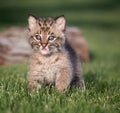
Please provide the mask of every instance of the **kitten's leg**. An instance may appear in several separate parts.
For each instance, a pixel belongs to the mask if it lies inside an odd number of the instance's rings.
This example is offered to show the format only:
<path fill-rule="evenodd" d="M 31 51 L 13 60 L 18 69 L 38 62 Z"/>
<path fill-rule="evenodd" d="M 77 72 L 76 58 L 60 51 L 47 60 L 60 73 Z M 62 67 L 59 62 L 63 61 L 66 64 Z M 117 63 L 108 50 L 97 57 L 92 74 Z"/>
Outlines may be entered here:
<path fill-rule="evenodd" d="M 31 92 L 34 88 L 34 80 L 32 78 L 31 80 L 29 76 L 27 79 L 28 79 L 28 87 Z"/>
<path fill-rule="evenodd" d="M 85 89 L 84 79 L 82 78 L 80 74 L 76 74 L 74 78 L 74 82 L 77 87 L 81 89 Z"/>
<path fill-rule="evenodd" d="M 72 77 L 72 76 L 69 70 L 68 69 L 64 69 L 62 70 L 58 73 L 57 74 L 56 80 L 55 83 L 56 88 L 58 91 L 62 91 L 66 89 L 67 89 L 67 88 L 70 84 Z"/>
<path fill-rule="evenodd" d="M 80 64 L 77 63 L 75 73 L 74 80 L 77 87 L 81 89 L 85 89 L 84 78 L 83 80 L 81 68 Z"/>
<path fill-rule="evenodd" d="M 35 88 L 40 89 L 41 88 L 43 83 L 43 79 L 42 78 L 37 76 L 38 75 L 29 75 L 28 78 L 28 86 L 30 90 L 30 91 L 34 89 Z"/>

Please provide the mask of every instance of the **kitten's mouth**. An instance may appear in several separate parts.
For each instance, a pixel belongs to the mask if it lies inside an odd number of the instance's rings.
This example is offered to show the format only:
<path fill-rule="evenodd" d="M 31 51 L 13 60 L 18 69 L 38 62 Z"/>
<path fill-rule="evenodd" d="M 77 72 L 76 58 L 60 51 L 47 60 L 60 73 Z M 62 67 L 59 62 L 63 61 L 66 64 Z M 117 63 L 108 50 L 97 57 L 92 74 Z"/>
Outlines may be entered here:
<path fill-rule="evenodd" d="M 41 50 L 48 50 L 45 48 L 43 46 Z"/>
<path fill-rule="evenodd" d="M 41 51 L 49 51 L 49 49 L 47 48 L 40 48 Z"/>
<path fill-rule="evenodd" d="M 42 55 L 49 55 L 50 53 L 49 49 L 46 45 L 46 47 L 42 47 L 41 45 L 40 49 L 39 49 Z"/>
<path fill-rule="evenodd" d="M 51 55 L 52 53 L 56 53 L 58 51 L 56 47 L 54 46 L 45 46 L 47 47 L 40 46 L 39 50 L 41 54 L 46 56 L 47 55 Z"/>

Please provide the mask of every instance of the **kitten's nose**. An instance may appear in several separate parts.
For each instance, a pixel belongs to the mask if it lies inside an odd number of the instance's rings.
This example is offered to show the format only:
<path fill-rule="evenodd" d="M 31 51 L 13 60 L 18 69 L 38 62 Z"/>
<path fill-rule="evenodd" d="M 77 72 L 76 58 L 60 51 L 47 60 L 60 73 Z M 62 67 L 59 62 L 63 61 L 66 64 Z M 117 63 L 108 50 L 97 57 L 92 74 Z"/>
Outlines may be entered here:
<path fill-rule="evenodd" d="M 43 43 L 42 46 L 44 49 L 47 45 L 47 43 Z"/>

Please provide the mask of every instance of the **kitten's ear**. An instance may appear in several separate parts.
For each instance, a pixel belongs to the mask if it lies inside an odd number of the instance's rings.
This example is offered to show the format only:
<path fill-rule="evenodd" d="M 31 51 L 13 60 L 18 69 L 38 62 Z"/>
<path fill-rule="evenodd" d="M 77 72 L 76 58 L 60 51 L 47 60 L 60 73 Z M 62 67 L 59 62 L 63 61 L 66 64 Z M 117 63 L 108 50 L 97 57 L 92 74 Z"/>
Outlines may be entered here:
<path fill-rule="evenodd" d="M 35 27 L 37 22 L 37 18 L 31 15 L 28 17 L 28 26 L 30 30 L 33 30 Z"/>
<path fill-rule="evenodd" d="M 64 15 L 57 17 L 55 20 L 58 28 L 63 31 L 65 30 L 66 22 Z"/>

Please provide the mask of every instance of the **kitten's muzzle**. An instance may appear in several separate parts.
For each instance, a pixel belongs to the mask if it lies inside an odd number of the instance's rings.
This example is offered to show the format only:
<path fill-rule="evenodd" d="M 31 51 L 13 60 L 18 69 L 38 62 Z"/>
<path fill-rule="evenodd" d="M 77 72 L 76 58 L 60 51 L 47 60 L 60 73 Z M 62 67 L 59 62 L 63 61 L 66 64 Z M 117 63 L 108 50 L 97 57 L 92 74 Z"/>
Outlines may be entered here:
<path fill-rule="evenodd" d="M 44 50 L 47 45 L 47 43 L 43 43 L 41 44 L 43 48 Z"/>

